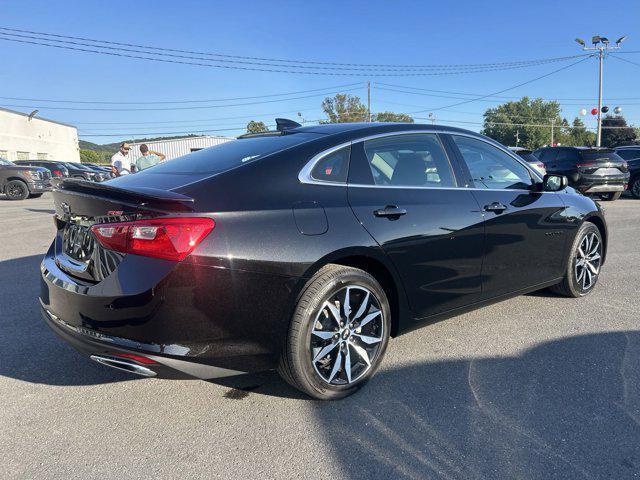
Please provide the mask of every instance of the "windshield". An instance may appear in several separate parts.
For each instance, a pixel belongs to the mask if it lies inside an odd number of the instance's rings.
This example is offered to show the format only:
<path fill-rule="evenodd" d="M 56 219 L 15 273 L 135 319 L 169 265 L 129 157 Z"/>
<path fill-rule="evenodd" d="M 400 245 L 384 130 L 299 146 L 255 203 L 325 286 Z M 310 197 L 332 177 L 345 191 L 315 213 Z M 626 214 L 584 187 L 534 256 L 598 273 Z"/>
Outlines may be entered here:
<path fill-rule="evenodd" d="M 0 157 L 0 165 L 10 166 L 14 166 L 15 164 L 12 162 Z"/>
<path fill-rule="evenodd" d="M 189 154 L 157 165 L 139 173 L 144 174 L 157 174 L 176 173 L 181 174 L 202 173 L 213 174 L 222 172 L 249 162 L 258 160 L 268 155 L 300 144 L 319 137 L 313 134 L 294 133 L 289 135 L 256 137 L 234 140 Z"/>

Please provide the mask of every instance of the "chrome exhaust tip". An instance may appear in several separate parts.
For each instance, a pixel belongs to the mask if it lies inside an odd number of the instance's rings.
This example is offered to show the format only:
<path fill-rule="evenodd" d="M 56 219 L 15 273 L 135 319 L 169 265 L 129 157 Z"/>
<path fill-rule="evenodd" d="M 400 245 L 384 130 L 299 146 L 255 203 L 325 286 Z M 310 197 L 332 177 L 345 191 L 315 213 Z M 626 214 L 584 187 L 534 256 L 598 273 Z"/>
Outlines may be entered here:
<path fill-rule="evenodd" d="M 89 359 L 101 364 L 115 369 L 146 377 L 152 377 L 156 376 L 156 372 L 148 368 L 129 360 L 106 356 L 98 355 L 91 355 Z"/>

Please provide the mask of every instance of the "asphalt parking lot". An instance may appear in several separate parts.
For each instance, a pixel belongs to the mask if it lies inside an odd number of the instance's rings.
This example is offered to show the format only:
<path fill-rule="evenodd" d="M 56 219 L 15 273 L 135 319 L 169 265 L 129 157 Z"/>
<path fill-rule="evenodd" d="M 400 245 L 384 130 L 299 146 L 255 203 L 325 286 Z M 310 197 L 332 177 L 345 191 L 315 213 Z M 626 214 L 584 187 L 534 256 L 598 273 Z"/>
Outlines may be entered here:
<path fill-rule="evenodd" d="M 252 391 L 240 391 L 207 382 L 139 379 L 89 362 L 53 335 L 40 319 L 37 302 L 40 260 L 53 235 L 51 194 L 19 202 L 0 201 L 0 479 L 87 478 L 357 478 L 633 478 L 640 475 L 640 336 L 638 317 L 640 274 L 640 201 L 625 199 L 605 205 L 610 234 L 609 255 L 596 290 L 589 297 L 575 301 L 539 291 L 426 327 L 391 341 L 380 372 L 364 390 L 346 400 L 323 404 L 303 397 L 274 376 Z"/>

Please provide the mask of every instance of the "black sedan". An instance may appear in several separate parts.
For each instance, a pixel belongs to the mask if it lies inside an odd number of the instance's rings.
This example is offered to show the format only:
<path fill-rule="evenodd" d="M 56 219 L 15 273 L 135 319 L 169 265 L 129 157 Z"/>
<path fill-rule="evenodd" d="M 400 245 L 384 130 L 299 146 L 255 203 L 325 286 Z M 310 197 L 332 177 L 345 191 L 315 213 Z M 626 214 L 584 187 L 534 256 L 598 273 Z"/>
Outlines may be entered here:
<path fill-rule="evenodd" d="M 563 295 L 580 298 L 593 290 L 606 256 L 607 228 L 599 206 L 567 186 L 566 176 L 542 176 L 506 148 L 479 134 L 455 128 L 410 124 L 336 124 L 306 127 L 282 127 L 280 132 L 251 135 L 168 162 L 134 175 L 122 176 L 104 184 L 66 179 L 55 193 L 57 235 L 42 262 L 41 302 L 44 319 L 57 334 L 97 362 L 146 377 L 220 379 L 240 379 L 244 374 L 275 369 L 292 385 L 317 399 L 337 399 L 357 391 L 378 369 L 390 338 L 437 320 L 521 294 L 549 287 Z"/>

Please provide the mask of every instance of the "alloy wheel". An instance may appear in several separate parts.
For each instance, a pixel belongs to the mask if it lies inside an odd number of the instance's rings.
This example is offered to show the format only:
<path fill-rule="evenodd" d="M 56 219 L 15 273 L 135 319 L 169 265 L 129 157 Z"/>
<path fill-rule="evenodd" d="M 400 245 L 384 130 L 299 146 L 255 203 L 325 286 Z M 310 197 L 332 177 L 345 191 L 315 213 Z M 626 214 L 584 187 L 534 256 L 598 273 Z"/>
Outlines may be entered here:
<path fill-rule="evenodd" d="M 384 337 L 384 314 L 374 293 L 362 286 L 350 285 L 339 290 L 323 303 L 313 323 L 311 333 L 311 361 L 316 372 L 324 382 L 333 385 L 346 385 L 354 383 L 365 375 L 376 364 Z"/>
<path fill-rule="evenodd" d="M 602 249 L 601 242 L 597 235 L 591 232 L 584 236 L 579 245 L 575 265 L 575 277 L 578 285 L 585 291 L 590 289 L 594 284 L 600 269 L 601 261 L 601 253 Z"/>
<path fill-rule="evenodd" d="M 24 195 L 24 187 L 16 183 L 10 186 L 7 193 L 9 197 L 14 198 L 19 198 Z"/>
<path fill-rule="evenodd" d="M 640 198 L 640 179 L 636 179 L 632 185 L 631 190 L 632 193 L 635 198 Z"/>

